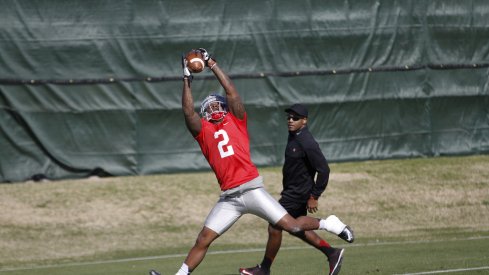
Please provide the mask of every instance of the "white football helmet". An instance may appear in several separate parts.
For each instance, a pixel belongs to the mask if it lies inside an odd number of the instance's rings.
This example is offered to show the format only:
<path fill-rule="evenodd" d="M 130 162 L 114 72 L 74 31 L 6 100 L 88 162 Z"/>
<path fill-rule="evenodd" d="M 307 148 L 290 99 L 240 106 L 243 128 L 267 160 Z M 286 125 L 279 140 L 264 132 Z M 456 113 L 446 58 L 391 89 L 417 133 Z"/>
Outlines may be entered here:
<path fill-rule="evenodd" d="M 227 114 L 228 110 L 226 98 L 220 95 L 216 94 L 211 94 L 202 101 L 201 106 L 200 115 L 208 121 L 212 120 L 217 121 L 223 118 Z"/>

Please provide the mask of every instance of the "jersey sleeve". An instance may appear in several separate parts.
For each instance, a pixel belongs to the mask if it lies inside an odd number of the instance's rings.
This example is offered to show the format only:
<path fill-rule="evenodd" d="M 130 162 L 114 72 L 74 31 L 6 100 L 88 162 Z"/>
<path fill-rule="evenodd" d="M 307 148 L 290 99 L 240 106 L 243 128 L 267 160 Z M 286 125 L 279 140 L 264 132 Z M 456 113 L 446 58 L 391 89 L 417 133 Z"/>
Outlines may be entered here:
<path fill-rule="evenodd" d="M 329 181 L 330 168 L 327 161 L 318 144 L 314 139 L 309 133 L 299 140 L 302 146 L 307 158 L 309 162 L 317 173 L 316 181 L 310 194 L 315 197 L 319 197 L 323 193 L 326 188 Z"/>

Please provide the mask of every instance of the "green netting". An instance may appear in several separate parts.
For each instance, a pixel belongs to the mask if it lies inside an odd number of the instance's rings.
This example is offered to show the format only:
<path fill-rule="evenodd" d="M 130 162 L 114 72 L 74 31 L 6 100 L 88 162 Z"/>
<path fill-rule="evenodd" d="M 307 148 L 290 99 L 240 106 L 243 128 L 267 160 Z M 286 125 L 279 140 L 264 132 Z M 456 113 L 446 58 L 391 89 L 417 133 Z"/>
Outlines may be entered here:
<path fill-rule="evenodd" d="M 302 102 L 310 108 L 310 129 L 317 138 L 329 161 L 357 160 L 459 154 L 489 153 L 489 3 L 485 1 L 370 1 L 366 0 L 308 1 L 159 1 L 153 0 L 131 1 L 19 1 L 7 0 L 0 3 L 0 182 L 12 182 L 45 177 L 52 179 L 82 177 L 92 174 L 134 175 L 209 169 L 196 143 L 187 131 L 180 108 L 181 82 L 180 56 L 191 48 L 204 47 L 214 54 L 223 69 L 233 77 L 248 110 L 253 160 L 260 166 L 281 165 L 287 132 L 283 109 L 293 103 Z M 196 105 L 211 91 L 223 91 L 209 72 L 196 75 L 193 86 Z"/>

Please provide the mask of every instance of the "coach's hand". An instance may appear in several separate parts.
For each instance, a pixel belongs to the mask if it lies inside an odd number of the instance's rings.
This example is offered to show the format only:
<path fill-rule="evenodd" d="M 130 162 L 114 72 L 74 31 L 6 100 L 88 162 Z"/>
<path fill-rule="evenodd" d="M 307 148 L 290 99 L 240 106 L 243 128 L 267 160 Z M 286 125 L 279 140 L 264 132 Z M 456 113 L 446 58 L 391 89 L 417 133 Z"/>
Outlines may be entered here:
<path fill-rule="evenodd" d="M 318 211 L 318 200 L 315 198 L 311 196 L 308 200 L 307 205 L 307 209 L 309 213 L 314 213 Z"/>

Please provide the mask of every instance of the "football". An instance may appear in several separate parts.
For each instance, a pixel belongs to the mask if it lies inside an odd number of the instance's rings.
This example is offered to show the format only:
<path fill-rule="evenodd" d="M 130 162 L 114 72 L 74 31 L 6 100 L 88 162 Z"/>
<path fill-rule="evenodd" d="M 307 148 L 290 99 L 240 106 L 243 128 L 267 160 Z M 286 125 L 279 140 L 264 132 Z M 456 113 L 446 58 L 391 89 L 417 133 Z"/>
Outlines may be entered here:
<path fill-rule="evenodd" d="M 193 73 L 199 73 L 203 71 L 205 67 L 205 63 L 202 54 L 199 50 L 191 50 L 186 54 L 187 66 L 189 70 Z"/>

